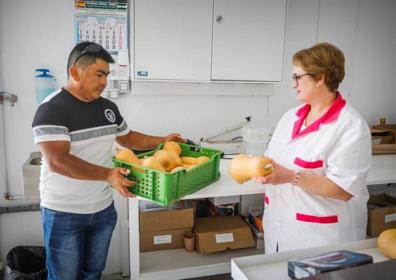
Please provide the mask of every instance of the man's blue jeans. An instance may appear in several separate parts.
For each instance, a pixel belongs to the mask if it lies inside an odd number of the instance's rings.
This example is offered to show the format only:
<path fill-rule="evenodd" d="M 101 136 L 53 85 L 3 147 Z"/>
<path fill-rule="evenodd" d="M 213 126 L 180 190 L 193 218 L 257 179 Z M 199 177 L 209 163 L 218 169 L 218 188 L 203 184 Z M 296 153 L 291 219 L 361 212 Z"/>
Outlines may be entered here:
<path fill-rule="evenodd" d="M 77 214 L 54 211 L 46 208 L 41 209 L 44 233 L 44 240 L 46 251 L 46 264 L 48 271 L 48 280 L 57 279 L 63 280 L 92 279 L 100 279 L 101 273 L 104 269 L 112 234 L 117 221 L 117 214 L 113 202 L 109 207 L 99 212 L 92 214 Z"/>

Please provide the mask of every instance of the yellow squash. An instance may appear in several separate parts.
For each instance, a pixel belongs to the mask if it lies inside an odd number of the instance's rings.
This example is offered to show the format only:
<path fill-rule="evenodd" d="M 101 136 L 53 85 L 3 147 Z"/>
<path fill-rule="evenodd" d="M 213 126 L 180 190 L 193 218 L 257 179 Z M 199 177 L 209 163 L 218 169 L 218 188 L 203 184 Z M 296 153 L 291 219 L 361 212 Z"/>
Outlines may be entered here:
<path fill-rule="evenodd" d="M 153 156 L 149 157 L 148 157 L 143 160 L 143 164 L 142 165 L 149 168 L 164 172 L 166 172 L 165 168 L 161 165 L 160 161 L 155 157 Z"/>
<path fill-rule="evenodd" d="M 258 156 L 254 156 L 243 154 L 235 156 L 232 160 L 230 164 L 229 173 L 232 178 L 237 182 L 241 184 L 255 177 L 261 177 L 266 176 L 272 173 L 273 167 L 270 161 L 266 157 Z"/>
<path fill-rule="evenodd" d="M 118 160 L 124 161 L 130 163 L 139 164 L 137 165 L 142 165 L 142 163 L 139 158 L 135 155 L 133 151 L 125 148 L 121 149 L 118 149 L 117 147 L 115 158 Z M 142 172 L 145 170 L 134 167 L 135 170 Z"/>
<path fill-rule="evenodd" d="M 377 240 L 377 242 L 378 248 L 381 253 L 387 257 L 392 259 L 396 259 L 396 228 L 391 228 L 393 229 L 389 229 L 382 231 Z"/>

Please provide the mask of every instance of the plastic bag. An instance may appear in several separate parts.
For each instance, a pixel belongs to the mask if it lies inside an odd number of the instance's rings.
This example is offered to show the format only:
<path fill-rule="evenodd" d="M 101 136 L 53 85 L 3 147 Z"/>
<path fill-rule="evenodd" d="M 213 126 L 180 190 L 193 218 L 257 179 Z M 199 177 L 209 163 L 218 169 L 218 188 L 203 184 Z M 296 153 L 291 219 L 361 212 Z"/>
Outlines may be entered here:
<path fill-rule="evenodd" d="M 34 280 L 47 279 L 47 272 L 45 264 L 45 248 L 41 246 L 17 246 L 10 250 L 7 255 L 6 259 L 7 271 L 8 278 L 11 280 Z"/>

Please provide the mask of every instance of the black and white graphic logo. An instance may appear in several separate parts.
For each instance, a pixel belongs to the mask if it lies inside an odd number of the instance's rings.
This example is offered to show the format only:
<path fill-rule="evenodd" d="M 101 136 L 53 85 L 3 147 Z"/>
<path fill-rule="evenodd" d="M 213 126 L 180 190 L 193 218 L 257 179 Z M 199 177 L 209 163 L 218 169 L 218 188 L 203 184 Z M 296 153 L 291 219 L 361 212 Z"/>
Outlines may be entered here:
<path fill-rule="evenodd" d="M 114 112 L 110 109 L 106 109 L 104 113 L 105 113 L 105 117 L 112 123 L 116 122 L 115 121 L 115 116 Z"/>

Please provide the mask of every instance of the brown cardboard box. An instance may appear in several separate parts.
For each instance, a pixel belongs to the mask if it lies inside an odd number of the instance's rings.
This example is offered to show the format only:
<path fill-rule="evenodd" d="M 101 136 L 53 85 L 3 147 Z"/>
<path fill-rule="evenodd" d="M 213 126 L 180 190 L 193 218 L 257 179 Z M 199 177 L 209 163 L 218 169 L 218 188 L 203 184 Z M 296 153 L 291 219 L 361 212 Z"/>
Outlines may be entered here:
<path fill-rule="evenodd" d="M 220 252 L 229 249 L 237 249 L 241 248 L 254 247 L 255 243 L 250 228 L 240 216 L 216 216 L 214 217 L 197 218 L 195 229 L 196 237 L 196 244 L 197 252 L 205 254 L 206 253 Z"/>
<path fill-rule="evenodd" d="M 171 249 L 175 249 L 184 248 L 184 234 L 193 230 L 192 228 L 186 228 L 182 229 L 174 229 L 159 231 L 154 231 L 140 232 L 140 250 L 141 252 L 161 250 Z"/>
<path fill-rule="evenodd" d="M 194 208 L 187 208 L 189 209 L 154 211 L 140 213 L 140 252 L 149 251 L 184 248 L 184 241 L 183 236 L 185 232 L 192 231 L 194 226 Z"/>
<path fill-rule="evenodd" d="M 367 235 L 373 237 L 377 237 L 383 230 L 391 228 L 396 228 L 396 208 L 395 199 L 391 197 L 384 195 L 375 195 L 371 196 L 368 202 L 368 214 Z"/>
<path fill-rule="evenodd" d="M 194 208 L 186 208 L 188 209 L 172 210 L 164 210 L 158 211 L 140 212 L 140 231 L 157 231 L 171 229 L 177 229 L 193 227 L 194 225 Z"/>

